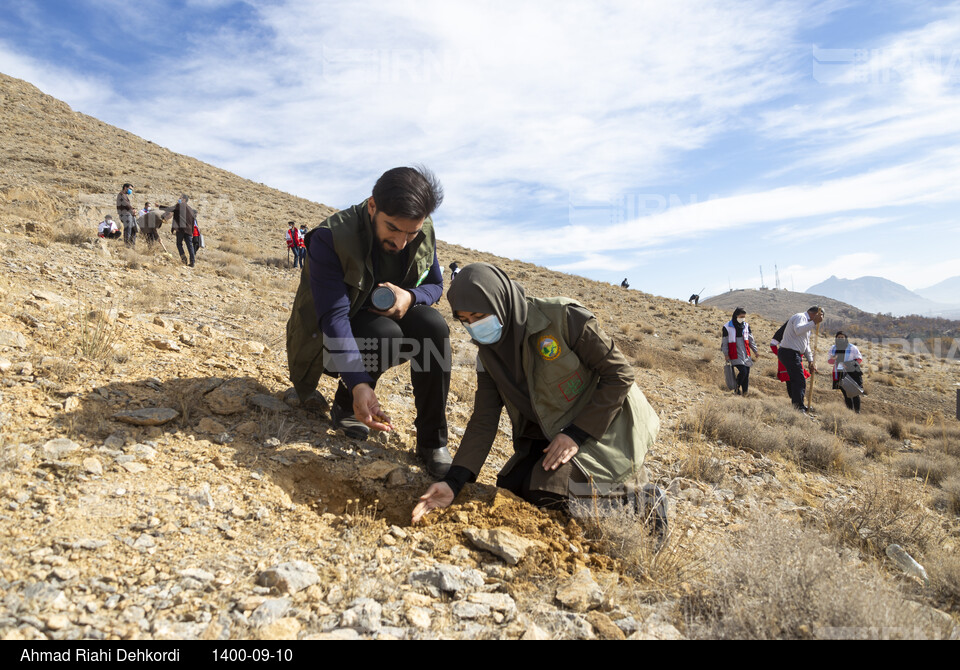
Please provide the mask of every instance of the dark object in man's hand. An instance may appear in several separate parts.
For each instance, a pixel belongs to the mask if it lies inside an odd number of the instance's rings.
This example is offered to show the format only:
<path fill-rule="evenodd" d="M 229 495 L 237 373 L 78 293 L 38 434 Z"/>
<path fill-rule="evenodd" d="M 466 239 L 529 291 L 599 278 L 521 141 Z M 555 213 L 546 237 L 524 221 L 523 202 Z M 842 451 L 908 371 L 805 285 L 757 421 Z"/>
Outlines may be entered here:
<path fill-rule="evenodd" d="M 396 301 L 396 297 L 393 291 L 389 288 L 385 286 L 380 286 L 373 291 L 371 297 L 371 303 L 376 310 L 382 311 L 386 311 L 392 308 Z"/>

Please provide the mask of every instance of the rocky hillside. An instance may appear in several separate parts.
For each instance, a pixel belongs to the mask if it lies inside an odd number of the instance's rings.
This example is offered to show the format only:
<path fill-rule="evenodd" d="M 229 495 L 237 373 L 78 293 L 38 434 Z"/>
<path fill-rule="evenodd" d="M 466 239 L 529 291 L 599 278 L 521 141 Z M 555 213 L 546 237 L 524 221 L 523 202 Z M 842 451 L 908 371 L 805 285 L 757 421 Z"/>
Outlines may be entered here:
<path fill-rule="evenodd" d="M 413 455 L 413 407 L 406 367 L 385 374 L 378 391 L 398 430 L 360 443 L 333 431 L 327 416 L 306 411 L 288 394 L 283 329 L 299 277 L 286 263 L 281 234 L 287 219 L 318 223 L 331 209 L 250 182 L 83 116 L 21 81 L 0 77 L 0 534 L 0 636 L 6 639 L 565 638 L 955 636 L 960 594 L 957 517 L 960 512 L 960 432 L 952 418 L 956 365 L 867 345 L 869 397 L 859 418 L 846 412 L 821 375 L 814 384 L 815 420 L 790 412 L 769 354 L 755 365 L 749 398 L 733 398 L 720 385 L 719 331 L 727 312 L 652 296 L 441 243 L 443 262 L 497 262 L 533 295 L 567 295 L 590 307 L 638 369 L 638 382 L 662 418 L 661 437 L 648 462 L 651 475 L 671 494 L 671 533 L 658 553 L 641 519 L 580 509 L 579 519 L 538 510 L 492 486 L 498 469 L 510 455 L 509 426 L 505 420 L 484 473 L 447 509 L 411 528 L 409 513 L 429 482 Z M 95 227 L 125 180 L 137 185 L 137 201 L 169 201 L 185 191 L 199 204 L 208 246 L 191 270 L 169 253 L 97 240 Z M 438 305 L 451 326 L 455 364 L 448 412 L 455 448 L 472 408 L 474 350 L 443 302 Z M 926 566 L 929 583 L 906 574 L 885 553 L 895 543 Z M 754 328 L 773 329 L 780 323 L 756 317 Z"/>

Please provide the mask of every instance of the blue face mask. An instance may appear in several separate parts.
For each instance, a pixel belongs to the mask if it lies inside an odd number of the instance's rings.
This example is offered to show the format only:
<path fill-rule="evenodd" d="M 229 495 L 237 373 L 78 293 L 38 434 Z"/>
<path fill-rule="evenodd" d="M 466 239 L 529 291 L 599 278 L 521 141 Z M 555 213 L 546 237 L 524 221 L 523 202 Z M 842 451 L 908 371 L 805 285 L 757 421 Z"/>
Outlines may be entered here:
<path fill-rule="evenodd" d="M 127 189 L 126 192 L 129 195 L 133 193 L 132 189 Z"/>
<path fill-rule="evenodd" d="M 464 326 L 471 338 L 480 344 L 487 345 L 493 344 L 499 341 L 502 331 L 502 325 L 496 315 L 492 314 L 476 321 L 473 324 L 463 323 Z"/>

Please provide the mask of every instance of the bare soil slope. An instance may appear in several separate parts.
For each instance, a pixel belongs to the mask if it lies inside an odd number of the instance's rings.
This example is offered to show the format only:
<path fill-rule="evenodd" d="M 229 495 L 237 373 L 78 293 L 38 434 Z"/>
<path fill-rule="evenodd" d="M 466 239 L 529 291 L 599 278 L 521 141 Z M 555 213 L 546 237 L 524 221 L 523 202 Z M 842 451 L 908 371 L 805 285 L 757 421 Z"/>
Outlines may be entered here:
<path fill-rule="evenodd" d="M 441 243 L 442 262 L 496 262 L 533 295 L 566 295 L 587 304 L 638 367 L 638 382 L 662 418 L 661 440 L 649 460 L 651 475 L 670 493 L 672 525 L 667 545 L 657 554 L 642 522 L 594 513 L 581 520 L 537 510 L 492 486 L 511 449 L 506 419 L 484 473 L 451 507 L 411 529 L 408 515 L 429 481 L 413 456 L 413 404 L 405 366 L 386 374 L 377 390 L 399 430 L 359 443 L 333 431 L 326 416 L 305 411 L 288 394 L 283 331 L 299 276 L 285 264 L 282 229 L 291 217 L 315 226 L 330 210 L 179 155 L 78 113 L 23 82 L 0 75 L 0 631 L 8 639 L 381 637 L 540 638 L 800 637 L 954 635 L 960 584 L 956 522 L 960 506 L 960 433 L 951 419 L 956 366 L 868 347 L 870 394 L 861 418 L 847 414 L 821 376 L 814 389 L 819 418 L 803 420 L 789 410 L 770 355 L 761 357 L 753 373 L 752 398 L 732 398 L 720 385 L 719 331 L 727 312 L 644 294 Z M 114 208 L 114 195 L 125 180 L 138 186 L 138 200 L 169 201 L 185 191 L 199 204 L 208 244 L 192 270 L 162 251 L 96 240 L 95 223 Z M 474 351 L 443 301 L 438 307 L 451 325 L 455 363 L 449 408 L 454 449 L 472 409 Z M 883 551 L 895 541 L 927 566 L 930 585 L 903 575 Z M 780 323 L 757 317 L 753 329 L 772 332 Z"/>

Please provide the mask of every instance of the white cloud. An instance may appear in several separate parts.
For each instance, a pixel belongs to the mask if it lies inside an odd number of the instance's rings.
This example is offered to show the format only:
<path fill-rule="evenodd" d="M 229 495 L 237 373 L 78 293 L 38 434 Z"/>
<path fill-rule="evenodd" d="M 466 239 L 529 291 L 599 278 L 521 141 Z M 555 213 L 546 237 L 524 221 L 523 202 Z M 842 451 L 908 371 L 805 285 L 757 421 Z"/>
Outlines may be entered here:
<path fill-rule="evenodd" d="M 98 77 L 81 75 L 70 69 L 51 65 L 16 52 L 9 44 L 0 40 L 0 71 L 12 77 L 27 81 L 45 93 L 61 100 L 67 101 L 76 109 L 103 109 L 118 101 L 116 93 L 107 81 Z"/>

